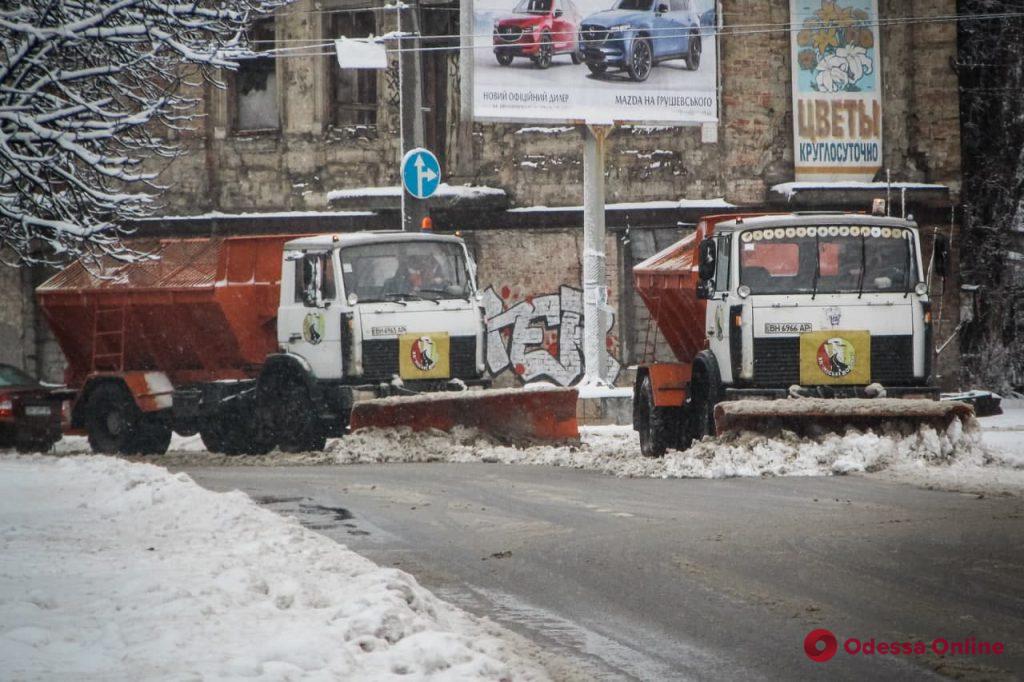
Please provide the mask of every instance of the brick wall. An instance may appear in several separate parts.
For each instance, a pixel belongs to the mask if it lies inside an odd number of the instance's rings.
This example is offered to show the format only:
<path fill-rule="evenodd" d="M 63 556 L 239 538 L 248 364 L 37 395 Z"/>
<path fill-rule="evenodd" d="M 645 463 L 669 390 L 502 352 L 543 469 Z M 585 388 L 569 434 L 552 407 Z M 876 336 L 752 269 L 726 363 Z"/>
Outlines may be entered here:
<path fill-rule="evenodd" d="M 206 117 L 196 135 L 185 140 L 191 153 L 168 167 L 161 179 L 169 185 L 168 212 L 241 211 L 324 208 L 329 189 L 397 184 L 397 104 L 394 71 L 378 73 L 379 106 L 377 131 L 351 128 L 333 129 L 329 124 L 330 56 L 278 59 L 280 133 L 235 135 L 231 123 L 231 90 L 206 89 Z M 702 144 L 699 128 L 624 128 L 611 135 L 607 161 L 608 201 L 724 197 L 736 204 L 763 203 L 770 185 L 792 179 L 792 128 L 789 33 L 781 31 L 727 37 L 720 43 L 721 118 L 718 143 Z M 937 182 L 960 190 L 957 80 L 949 64 L 956 53 L 955 25 L 947 22 L 884 26 L 881 33 L 884 110 L 884 157 L 894 180 Z M 436 122 L 437 134 L 444 139 L 445 175 L 451 182 L 485 184 L 506 189 L 515 205 L 579 205 L 582 200 L 582 146 L 577 129 L 539 131 L 524 126 L 491 124 L 463 125 L 458 116 L 457 63 L 454 55 L 432 54 L 428 58 L 443 62 L 434 71 L 449 76 L 446 120 Z M 322 14 L 311 13 L 312 0 L 300 0 L 278 14 L 278 40 L 325 40 L 328 31 Z M 726 0 L 723 4 L 726 25 L 788 23 L 788 3 L 753 0 Z M 882 18 L 954 14 L 953 0 L 879 0 Z M 380 32 L 392 29 L 393 13 L 380 13 Z"/>

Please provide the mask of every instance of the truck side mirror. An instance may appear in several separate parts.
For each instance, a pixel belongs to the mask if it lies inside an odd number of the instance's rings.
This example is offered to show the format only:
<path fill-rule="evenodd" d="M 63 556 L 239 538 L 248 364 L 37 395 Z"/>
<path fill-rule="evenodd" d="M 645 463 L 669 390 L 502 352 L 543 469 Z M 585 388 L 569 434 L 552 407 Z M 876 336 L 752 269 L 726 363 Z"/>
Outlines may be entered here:
<path fill-rule="evenodd" d="M 700 244 L 699 249 L 699 267 L 698 271 L 700 280 L 705 283 L 714 277 L 717 266 L 717 258 L 716 245 L 713 239 L 708 238 L 703 240 Z"/>
<path fill-rule="evenodd" d="M 554 12 L 554 17 L 557 18 L 562 17 L 564 13 L 562 9 L 555 9 Z"/>
<path fill-rule="evenodd" d="M 936 234 L 933 246 L 933 261 L 935 273 L 944 278 L 949 275 L 949 241 L 947 236 L 943 234 Z"/>
<path fill-rule="evenodd" d="M 666 4 L 662 3 L 657 6 L 657 13 L 660 14 L 664 14 L 669 12 L 669 6 Z"/>

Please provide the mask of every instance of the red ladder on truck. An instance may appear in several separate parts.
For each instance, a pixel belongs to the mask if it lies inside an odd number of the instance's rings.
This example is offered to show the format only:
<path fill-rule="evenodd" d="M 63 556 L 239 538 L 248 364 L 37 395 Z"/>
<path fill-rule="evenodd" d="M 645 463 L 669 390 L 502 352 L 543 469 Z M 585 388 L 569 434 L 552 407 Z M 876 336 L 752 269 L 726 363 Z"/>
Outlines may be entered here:
<path fill-rule="evenodd" d="M 92 363 L 92 371 L 123 371 L 125 346 L 124 342 L 126 310 L 124 304 L 103 306 L 97 302 L 94 307 L 93 324 Z"/>

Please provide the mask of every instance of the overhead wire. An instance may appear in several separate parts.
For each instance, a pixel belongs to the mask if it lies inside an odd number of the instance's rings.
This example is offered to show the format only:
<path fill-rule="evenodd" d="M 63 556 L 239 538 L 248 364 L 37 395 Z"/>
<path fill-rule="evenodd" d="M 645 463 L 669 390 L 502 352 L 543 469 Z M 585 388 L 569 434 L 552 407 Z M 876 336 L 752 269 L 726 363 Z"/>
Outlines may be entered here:
<path fill-rule="evenodd" d="M 1024 12 L 1004 12 L 988 14 L 954 14 L 923 16 L 880 18 L 876 20 L 859 20 L 851 23 L 852 27 L 873 28 L 940 23 L 950 23 L 968 20 L 991 20 L 1024 18 Z M 786 22 L 782 23 L 741 24 L 718 27 L 700 27 L 702 37 L 715 38 L 736 37 L 777 33 L 792 33 L 826 26 L 821 22 L 809 23 Z M 408 47 L 386 47 L 386 52 L 395 53 L 460 51 L 466 49 L 493 49 L 493 44 L 487 41 L 494 33 L 481 34 L 441 34 L 413 36 L 409 35 L 403 38 L 417 38 L 421 41 L 440 40 L 471 40 L 472 44 Z M 263 50 L 253 56 L 309 57 L 330 56 L 334 52 L 313 52 L 298 54 L 278 54 L 285 51 L 315 50 L 333 47 L 334 42 L 315 42 L 322 39 L 283 38 L 270 41 L 266 40 L 256 41 L 260 44 L 311 41 L 309 45 Z M 681 29 L 673 27 L 664 29 L 647 29 L 657 33 L 657 37 L 683 37 L 692 33 L 693 27 Z M 577 41 L 584 44 L 606 42 L 607 38 L 585 39 Z M 386 8 L 378 7 L 350 11 L 367 11 Z M 380 39 L 388 36 L 367 36 L 366 39 Z"/>

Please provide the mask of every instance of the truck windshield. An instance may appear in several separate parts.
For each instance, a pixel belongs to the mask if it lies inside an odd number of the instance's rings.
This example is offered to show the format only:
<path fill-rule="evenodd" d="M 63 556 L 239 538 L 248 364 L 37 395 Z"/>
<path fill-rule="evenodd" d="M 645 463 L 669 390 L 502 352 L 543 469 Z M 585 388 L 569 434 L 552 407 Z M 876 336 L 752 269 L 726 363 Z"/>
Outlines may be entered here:
<path fill-rule="evenodd" d="M 457 243 L 434 241 L 397 241 L 345 247 L 340 252 L 342 272 L 346 296 L 355 293 L 360 301 L 377 301 L 407 298 L 446 299 L 467 298 L 471 293 L 464 249 Z"/>
<path fill-rule="evenodd" d="M 803 226 L 799 227 L 754 229 L 743 232 L 739 240 L 740 283 L 748 286 L 753 293 L 768 294 L 878 292 L 907 292 L 919 281 L 913 232 L 897 227 L 859 226 Z"/>

